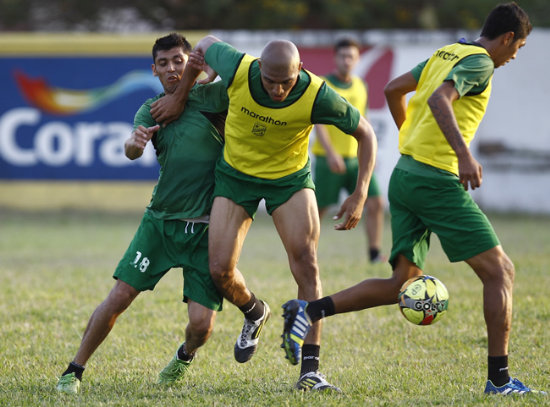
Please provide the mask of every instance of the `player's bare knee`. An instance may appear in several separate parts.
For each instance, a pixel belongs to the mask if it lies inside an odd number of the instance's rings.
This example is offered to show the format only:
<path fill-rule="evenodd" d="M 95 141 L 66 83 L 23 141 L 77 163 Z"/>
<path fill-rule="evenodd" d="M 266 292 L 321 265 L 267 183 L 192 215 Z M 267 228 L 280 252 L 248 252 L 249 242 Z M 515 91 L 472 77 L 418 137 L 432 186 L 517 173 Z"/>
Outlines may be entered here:
<path fill-rule="evenodd" d="M 393 271 L 392 275 L 388 281 L 394 291 L 397 290 L 397 294 L 398 293 L 403 284 L 410 279 L 417 276 L 422 275 L 422 270 L 403 256 L 399 255 L 396 262 L 396 266 Z"/>
<path fill-rule="evenodd" d="M 194 336 L 199 337 L 204 339 L 209 337 L 213 329 L 213 324 L 211 324 L 209 320 L 197 320 L 195 321 L 190 321 L 189 324 Z"/>
<path fill-rule="evenodd" d="M 211 261 L 209 264 L 210 272 L 211 275 L 214 280 L 220 282 L 231 280 L 233 277 L 233 269 L 218 262 Z"/>
<path fill-rule="evenodd" d="M 515 277 L 515 268 L 513 263 L 505 253 L 500 260 L 500 265 L 503 280 L 506 287 L 511 289 L 513 285 Z"/>
<path fill-rule="evenodd" d="M 490 262 L 483 263 L 482 266 L 474 269 L 482 281 L 484 285 L 490 285 L 497 289 L 503 289 L 510 292 L 512 289 L 515 276 L 515 269 L 513 263 L 504 252 L 500 252 L 496 258 L 492 258 Z"/>
<path fill-rule="evenodd" d="M 117 283 L 111 291 L 108 296 L 106 300 L 109 304 L 113 311 L 119 314 L 126 310 L 137 296 L 140 292 L 138 291 L 126 283 L 121 282 L 117 279 Z"/>
<path fill-rule="evenodd" d="M 367 201 L 366 207 L 367 211 L 367 216 L 373 216 L 383 209 L 383 207 L 382 200 L 377 198 L 370 198 Z"/>
<path fill-rule="evenodd" d="M 294 247 L 291 249 L 287 249 L 288 255 L 290 259 L 291 264 L 293 263 L 299 265 L 300 268 L 307 269 L 317 269 L 317 264 L 316 253 L 315 249 L 308 245 L 302 245 L 299 247 Z"/>

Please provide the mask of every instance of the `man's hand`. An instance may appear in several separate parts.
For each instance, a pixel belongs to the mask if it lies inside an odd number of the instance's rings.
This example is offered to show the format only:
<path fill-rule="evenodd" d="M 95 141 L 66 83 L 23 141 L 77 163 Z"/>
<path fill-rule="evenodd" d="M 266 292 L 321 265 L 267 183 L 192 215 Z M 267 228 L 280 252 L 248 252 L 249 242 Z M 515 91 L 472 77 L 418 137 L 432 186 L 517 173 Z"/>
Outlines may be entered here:
<path fill-rule="evenodd" d="M 462 157 L 458 157 L 459 177 L 459 181 L 463 186 L 466 191 L 470 188 L 473 190 L 477 188 L 481 187 L 482 181 L 482 167 L 479 163 L 472 155 L 468 153 Z"/>
<path fill-rule="evenodd" d="M 197 83 L 202 84 L 206 84 L 212 82 L 217 77 L 217 73 L 208 65 L 206 63 L 204 59 L 204 55 L 198 51 L 192 51 L 190 55 L 187 63 L 192 67 L 198 70 L 203 71 L 206 75 L 206 77 L 202 79 L 197 81 Z"/>
<path fill-rule="evenodd" d="M 183 113 L 185 105 L 176 98 L 174 94 L 167 94 L 151 104 L 150 112 L 154 120 L 159 123 L 162 123 L 163 127 L 169 123 L 175 120 Z"/>
<path fill-rule="evenodd" d="M 335 225 L 334 228 L 336 230 L 349 230 L 355 228 L 358 224 L 361 218 L 365 201 L 365 198 L 359 196 L 354 192 L 344 201 L 337 214 L 333 218 L 333 220 L 337 220 L 341 218 L 345 214 L 343 222 Z"/>
<path fill-rule="evenodd" d="M 126 140 L 125 145 L 125 152 L 126 156 L 132 160 L 140 157 L 143 153 L 144 149 L 155 133 L 159 130 L 160 126 L 156 125 L 148 128 L 143 127 L 145 126 L 139 125 L 133 132 L 129 139 Z"/>
<path fill-rule="evenodd" d="M 144 149 L 146 145 L 151 139 L 155 133 L 159 130 L 160 126 L 158 125 L 146 128 L 141 125 L 136 128 L 133 134 L 133 139 L 136 145 Z"/>

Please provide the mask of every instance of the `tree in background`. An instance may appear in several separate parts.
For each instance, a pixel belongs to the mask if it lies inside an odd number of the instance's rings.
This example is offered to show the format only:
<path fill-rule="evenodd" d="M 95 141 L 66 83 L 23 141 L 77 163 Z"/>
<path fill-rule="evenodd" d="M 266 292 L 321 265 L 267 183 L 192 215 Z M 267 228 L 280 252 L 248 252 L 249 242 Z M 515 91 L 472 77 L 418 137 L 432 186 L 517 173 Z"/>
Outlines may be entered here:
<path fill-rule="evenodd" d="M 282 30 L 305 29 L 351 29 L 356 30 L 379 29 L 479 29 L 486 15 L 498 2 L 494 0 L 345 0 L 204 0 L 197 2 L 174 0 L 96 0 L 88 2 L 73 0 L 0 0 L 0 31 L 100 31 L 115 32 L 185 30 L 236 29 L 259 30 L 278 29 Z M 535 27 L 550 27 L 550 2 L 546 0 L 518 0 L 520 4 L 529 14 Z"/>

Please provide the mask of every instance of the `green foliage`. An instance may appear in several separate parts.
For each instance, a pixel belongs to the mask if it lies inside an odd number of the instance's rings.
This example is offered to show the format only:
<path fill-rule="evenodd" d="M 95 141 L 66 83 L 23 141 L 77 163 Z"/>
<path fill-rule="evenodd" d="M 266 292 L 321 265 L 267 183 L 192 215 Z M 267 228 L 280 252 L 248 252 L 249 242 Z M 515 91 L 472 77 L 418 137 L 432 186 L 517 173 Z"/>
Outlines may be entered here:
<path fill-rule="evenodd" d="M 30 18 L 28 11 L 30 6 L 31 0 L 0 0 L 0 29 L 4 27 L 8 27 L 13 30 L 28 30 L 32 28 Z"/>
<path fill-rule="evenodd" d="M 163 31 L 173 29 L 186 30 L 235 29 L 262 30 L 277 29 L 285 30 L 300 29 L 352 29 L 357 30 L 380 29 L 459 29 L 476 30 L 480 28 L 488 12 L 499 2 L 492 0 L 392 0 L 205 0 L 198 2 L 166 0 L 138 0 L 131 2 L 123 0 L 96 0 L 92 2 L 84 2 L 76 0 L 50 0 L 46 3 L 40 0 L 0 0 L 0 30 L 55 30 L 68 31 L 76 29 L 87 31 L 97 31 L 103 29 L 101 22 L 116 15 L 122 10 L 132 10 L 139 19 L 149 23 L 153 28 Z M 529 13 L 534 27 L 550 27 L 550 3 L 546 0 L 519 0 L 519 4 Z"/>
<path fill-rule="evenodd" d="M 451 295 L 446 317 L 432 327 L 413 326 L 400 315 L 397 305 L 330 317 L 324 323 L 321 368 L 330 381 L 344 389 L 344 394 L 303 394 L 293 390 L 299 368 L 288 365 L 279 346 L 282 327 L 281 304 L 296 294 L 296 287 L 290 275 L 285 253 L 269 217 L 260 214 L 250 230 L 239 265 L 251 289 L 272 306 L 273 315 L 263 332 L 258 352 L 250 362 L 241 365 L 233 360 L 233 346 L 242 324 L 241 312 L 227 302 L 218 317 L 212 338 L 203 346 L 183 383 L 166 389 L 155 384 L 158 372 L 167 364 L 184 336 L 187 309 L 181 302 L 181 272 L 172 270 L 153 292 L 142 293 L 118 321 L 108 338 L 90 359 L 78 397 L 57 394 L 54 388 L 58 377 L 74 355 L 89 316 L 113 286 L 112 272 L 138 225 L 141 214 L 114 215 L 98 213 L 21 213 L 0 211 L 0 314 L 3 318 L 0 327 L 0 406 L 57 406 L 66 405 L 115 406 L 366 406 L 449 406 L 493 406 L 504 402 L 499 398 L 482 395 L 486 374 L 486 340 L 479 280 L 465 264 L 449 264 L 434 238 L 425 271 L 444 281 Z M 514 322 L 511 340 L 511 373 L 533 387 L 550 390 L 549 368 L 550 278 L 550 217 L 490 216 L 509 256 L 515 261 L 517 272 L 514 299 Z M 371 266 L 366 260 L 363 231 L 336 232 L 328 219 L 323 225 L 318 255 L 326 295 L 369 277 L 389 277 L 390 271 L 386 264 Z M 550 406 L 549 397 L 506 398 L 506 406 Z M 390 234 L 386 228 L 384 247 L 388 251 Z"/>

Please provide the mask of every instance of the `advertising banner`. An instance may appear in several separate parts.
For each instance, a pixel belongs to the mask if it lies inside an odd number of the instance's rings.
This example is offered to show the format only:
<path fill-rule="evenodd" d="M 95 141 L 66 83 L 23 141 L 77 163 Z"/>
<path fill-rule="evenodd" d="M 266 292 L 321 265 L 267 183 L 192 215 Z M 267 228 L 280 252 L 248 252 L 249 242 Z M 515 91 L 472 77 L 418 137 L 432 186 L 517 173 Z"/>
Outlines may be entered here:
<path fill-rule="evenodd" d="M 151 150 L 140 160 L 133 162 L 124 157 L 123 143 L 132 131 L 133 116 L 143 101 L 162 91 L 160 84 L 148 68 L 151 64 L 151 57 L 2 57 L 0 64 L 0 77 L 2 93 L 0 100 L 0 179 L 54 179 L 58 180 L 93 179 L 154 179 L 159 173 L 152 168 L 157 164 Z"/>
<path fill-rule="evenodd" d="M 160 83 L 151 73 L 151 46 L 160 35 L 150 34 L 136 42 L 136 35 L 129 38 L 92 36 L 60 38 L 32 36 L 18 42 L 9 37 L 0 42 L 0 181 L 51 180 L 102 180 L 154 181 L 158 176 L 158 167 L 153 150 L 150 145 L 139 160 L 131 161 L 124 156 L 123 143 L 131 132 L 134 114 L 144 101 L 161 91 Z M 547 107 L 546 96 L 550 90 L 550 83 L 545 72 L 544 54 L 540 51 L 550 38 L 549 30 L 535 30 L 528 38 L 527 46 L 520 50 L 516 61 L 496 70 L 489 108 L 471 147 L 473 154 L 484 167 L 484 185 L 472 194 L 484 208 L 506 211 L 513 210 L 550 214 L 550 136 L 545 120 Z M 383 90 L 388 80 L 409 70 L 432 54 L 438 47 L 455 41 L 463 35 L 472 41 L 477 33 L 393 32 L 367 31 L 353 34 L 364 44 L 356 73 L 367 83 L 369 91 L 368 119 L 373 124 L 378 138 L 378 155 L 376 171 L 381 189 L 385 194 L 393 166 L 399 157 L 397 129 L 386 105 Z M 259 56 L 264 45 L 271 39 L 282 38 L 294 41 L 298 46 L 305 68 L 319 75 L 325 75 L 334 69 L 332 45 L 341 32 L 236 32 L 213 32 L 219 38 L 252 55 Z M 206 33 L 194 32 L 188 38 L 193 45 Z"/>
<path fill-rule="evenodd" d="M 96 34 L 3 34 L 0 41 L 0 150 L 0 181 L 37 180 L 65 181 L 70 180 L 155 180 L 158 176 L 158 165 L 153 149 L 149 144 L 140 160 L 131 161 L 124 156 L 123 144 L 132 132 L 134 115 L 144 101 L 163 91 L 160 82 L 152 73 L 152 47 L 155 40 L 167 33 L 155 33 L 124 35 Z M 185 36 L 192 44 L 206 33 L 197 31 Z"/>

